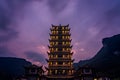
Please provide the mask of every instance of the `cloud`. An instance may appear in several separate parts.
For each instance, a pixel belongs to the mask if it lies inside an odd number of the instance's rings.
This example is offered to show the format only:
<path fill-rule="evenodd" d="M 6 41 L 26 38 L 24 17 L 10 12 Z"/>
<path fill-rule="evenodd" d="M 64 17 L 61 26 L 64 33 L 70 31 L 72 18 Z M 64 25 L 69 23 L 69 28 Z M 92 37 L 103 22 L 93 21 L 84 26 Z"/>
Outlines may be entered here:
<path fill-rule="evenodd" d="M 51 24 L 59 25 L 60 24 L 64 25 L 69 24 L 71 29 L 72 39 L 73 48 L 75 52 L 74 57 L 77 62 L 81 59 L 86 59 L 91 57 L 94 56 L 101 47 L 102 46 L 101 41 L 102 38 L 112 36 L 112 35 L 120 33 L 119 25 L 120 17 L 119 12 L 120 14 L 120 5 L 119 7 L 120 1 L 118 0 L 68 0 L 0 0 L 0 46 L 4 41 L 4 45 L 7 45 L 7 48 L 11 51 L 16 53 L 16 56 L 19 56 L 25 58 L 25 56 L 24 52 L 28 51 L 32 52 L 36 55 L 40 56 L 39 57 L 44 56 L 47 49 L 49 34 L 49 29 L 51 26 Z M 44 45 L 45 49 L 42 49 L 42 47 L 37 47 L 41 45 Z M 38 58 L 37 59 L 37 60 L 33 59 L 33 61 L 43 61 Z M 42 54 L 39 55 L 38 51 Z M 76 43 L 80 43 L 81 44 L 76 44 Z M 38 53 L 35 53 L 33 52 L 37 52 Z"/>
<path fill-rule="evenodd" d="M 14 16 L 16 15 L 14 15 L 16 8 L 17 10 L 19 6 L 23 6 L 23 2 L 24 3 L 29 0 L 10 0 L 12 1 L 6 0 L 0 0 L 0 42 L 5 42 L 11 40 L 12 38 L 16 38 L 17 34 L 18 36 L 18 31 L 15 30 L 15 25 Z"/>
<path fill-rule="evenodd" d="M 46 63 L 44 55 L 36 52 L 30 51 L 26 52 L 25 53 L 25 54 L 27 58 L 28 59 L 32 61 L 34 64 L 34 62 L 38 62 L 44 64 Z"/>
<path fill-rule="evenodd" d="M 0 48 L 0 57 L 9 57 L 7 56 L 11 57 L 15 57 L 16 55 L 9 50 L 9 49 L 4 46 L 3 46 L 1 47 Z"/>

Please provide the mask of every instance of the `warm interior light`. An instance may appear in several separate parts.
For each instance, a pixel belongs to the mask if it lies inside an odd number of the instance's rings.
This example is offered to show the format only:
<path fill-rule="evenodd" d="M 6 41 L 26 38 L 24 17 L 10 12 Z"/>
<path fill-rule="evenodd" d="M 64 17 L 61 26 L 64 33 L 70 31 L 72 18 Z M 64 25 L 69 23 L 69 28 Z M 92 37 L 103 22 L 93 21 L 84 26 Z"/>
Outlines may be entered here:
<path fill-rule="evenodd" d="M 57 70 L 55 70 L 55 74 L 57 74 Z"/>
<path fill-rule="evenodd" d="M 63 59 L 65 56 L 66 55 L 63 55 Z"/>
<path fill-rule="evenodd" d="M 65 72 L 65 70 L 63 70 L 63 75 Z"/>
<path fill-rule="evenodd" d="M 54 63 L 57 65 L 58 65 L 58 62 Z"/>
<path fill-rule="evenodd" d="M 56 55 L 56 58 L 58 58 L 58 55 Z"/>
<path fill-rule="evenodd" d="M 94 80 L 97 80 L 97 78 L 94 78 Z"/>

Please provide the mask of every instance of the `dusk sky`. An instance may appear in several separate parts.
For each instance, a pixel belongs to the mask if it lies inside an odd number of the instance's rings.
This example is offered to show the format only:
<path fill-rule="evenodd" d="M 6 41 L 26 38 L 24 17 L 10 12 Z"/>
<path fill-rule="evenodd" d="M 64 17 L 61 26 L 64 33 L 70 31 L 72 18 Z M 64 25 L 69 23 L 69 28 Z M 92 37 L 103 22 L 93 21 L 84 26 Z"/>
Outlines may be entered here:
<path fill-rule="evenodd" d="M 100 49 L 102 46 L 102 42 L 101 44 L 102 39 L 106 37 L 110 37 L 117 34 L 120 34 L 120 0 L 0 0 L 0 57 L 13 57 L 24 58 L 36 64 L 46 64 L 45 58 L 47 58 L 47 53 L 46 53 L 48 50 L 47 46 L 49 45 L 48 38 L 49 40 L 49 35 L 51 24 L 57 25 L 62 24 L 60 25 L 65 25 L 69 24 L 69 26 L 71 29 L 71 34 L 73 49 L 73 53 L 74 51 L 73 57 L 77 63 L 80 60 L 89 59 L 95 55 Z"/>

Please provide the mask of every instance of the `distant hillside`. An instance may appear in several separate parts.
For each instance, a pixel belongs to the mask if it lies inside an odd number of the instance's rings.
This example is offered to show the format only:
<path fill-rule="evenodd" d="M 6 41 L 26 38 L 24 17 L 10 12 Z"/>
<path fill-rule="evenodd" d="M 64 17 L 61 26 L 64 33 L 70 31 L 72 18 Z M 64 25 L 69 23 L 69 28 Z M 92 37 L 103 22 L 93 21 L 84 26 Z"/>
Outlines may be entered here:
<path fill-rule="evenodd" d="M 6 78 L 8 78 L 15 76 L 13 77 L 18 76 L 25 74 L 24 73 L 24 66 L 26 65 L 30 65 L 32 64 L 24 59 L 19 58 L 5 57 L 0 57 L 0 80 Z M 7 80 L 8 79 L 6 79 L 6 80 Z M 11 79 L 9 79 L 9 80 L 10 80 Z"/>
<path fill-rule="evenodd" d="M 110 37 L 106 38 L 105 37 L 102 41 L 103 46 L 97 54 L 92 58 L 88 60 L 79 61 L 79 63 L 75 63 L 74 65 L 76 66 L 74 67 L 79 66 L 83 66 L 87 65 L 95 68 L 99 71 L 107 72 L 108 73 L 114 76 L 120 76 L 120 34 Z"/>

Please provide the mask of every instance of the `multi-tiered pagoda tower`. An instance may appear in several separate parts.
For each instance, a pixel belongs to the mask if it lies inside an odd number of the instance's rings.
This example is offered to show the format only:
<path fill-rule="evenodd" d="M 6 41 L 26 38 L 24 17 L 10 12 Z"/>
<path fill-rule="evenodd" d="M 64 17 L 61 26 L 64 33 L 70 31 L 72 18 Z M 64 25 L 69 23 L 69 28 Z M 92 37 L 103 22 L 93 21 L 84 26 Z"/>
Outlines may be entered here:
<path fill-rule="evenodd" d="M 71 52 L 72 47 L 71 44 L 71 40 L 73 40 L 69 37 L 71 36 L 70 31 L 69 25 L 63 26 L 59 25 L 59 26 L 52 25 L 52 28 L 49 29 L 51 30 L 49 42 L 51 44 L 47 47 L 49 47 L 48 55 L 49 59 L 47 60 L 48 64 L 48 74 L 47 76 L 49 80 L 51 79 L 54 80 L 62 79 L 66 79 L 68 80 L 73 78 L 74 69 L 73 68 L 73 61 L 75 60 L 72 60 L 72 56 L 73 52 Z"/>

